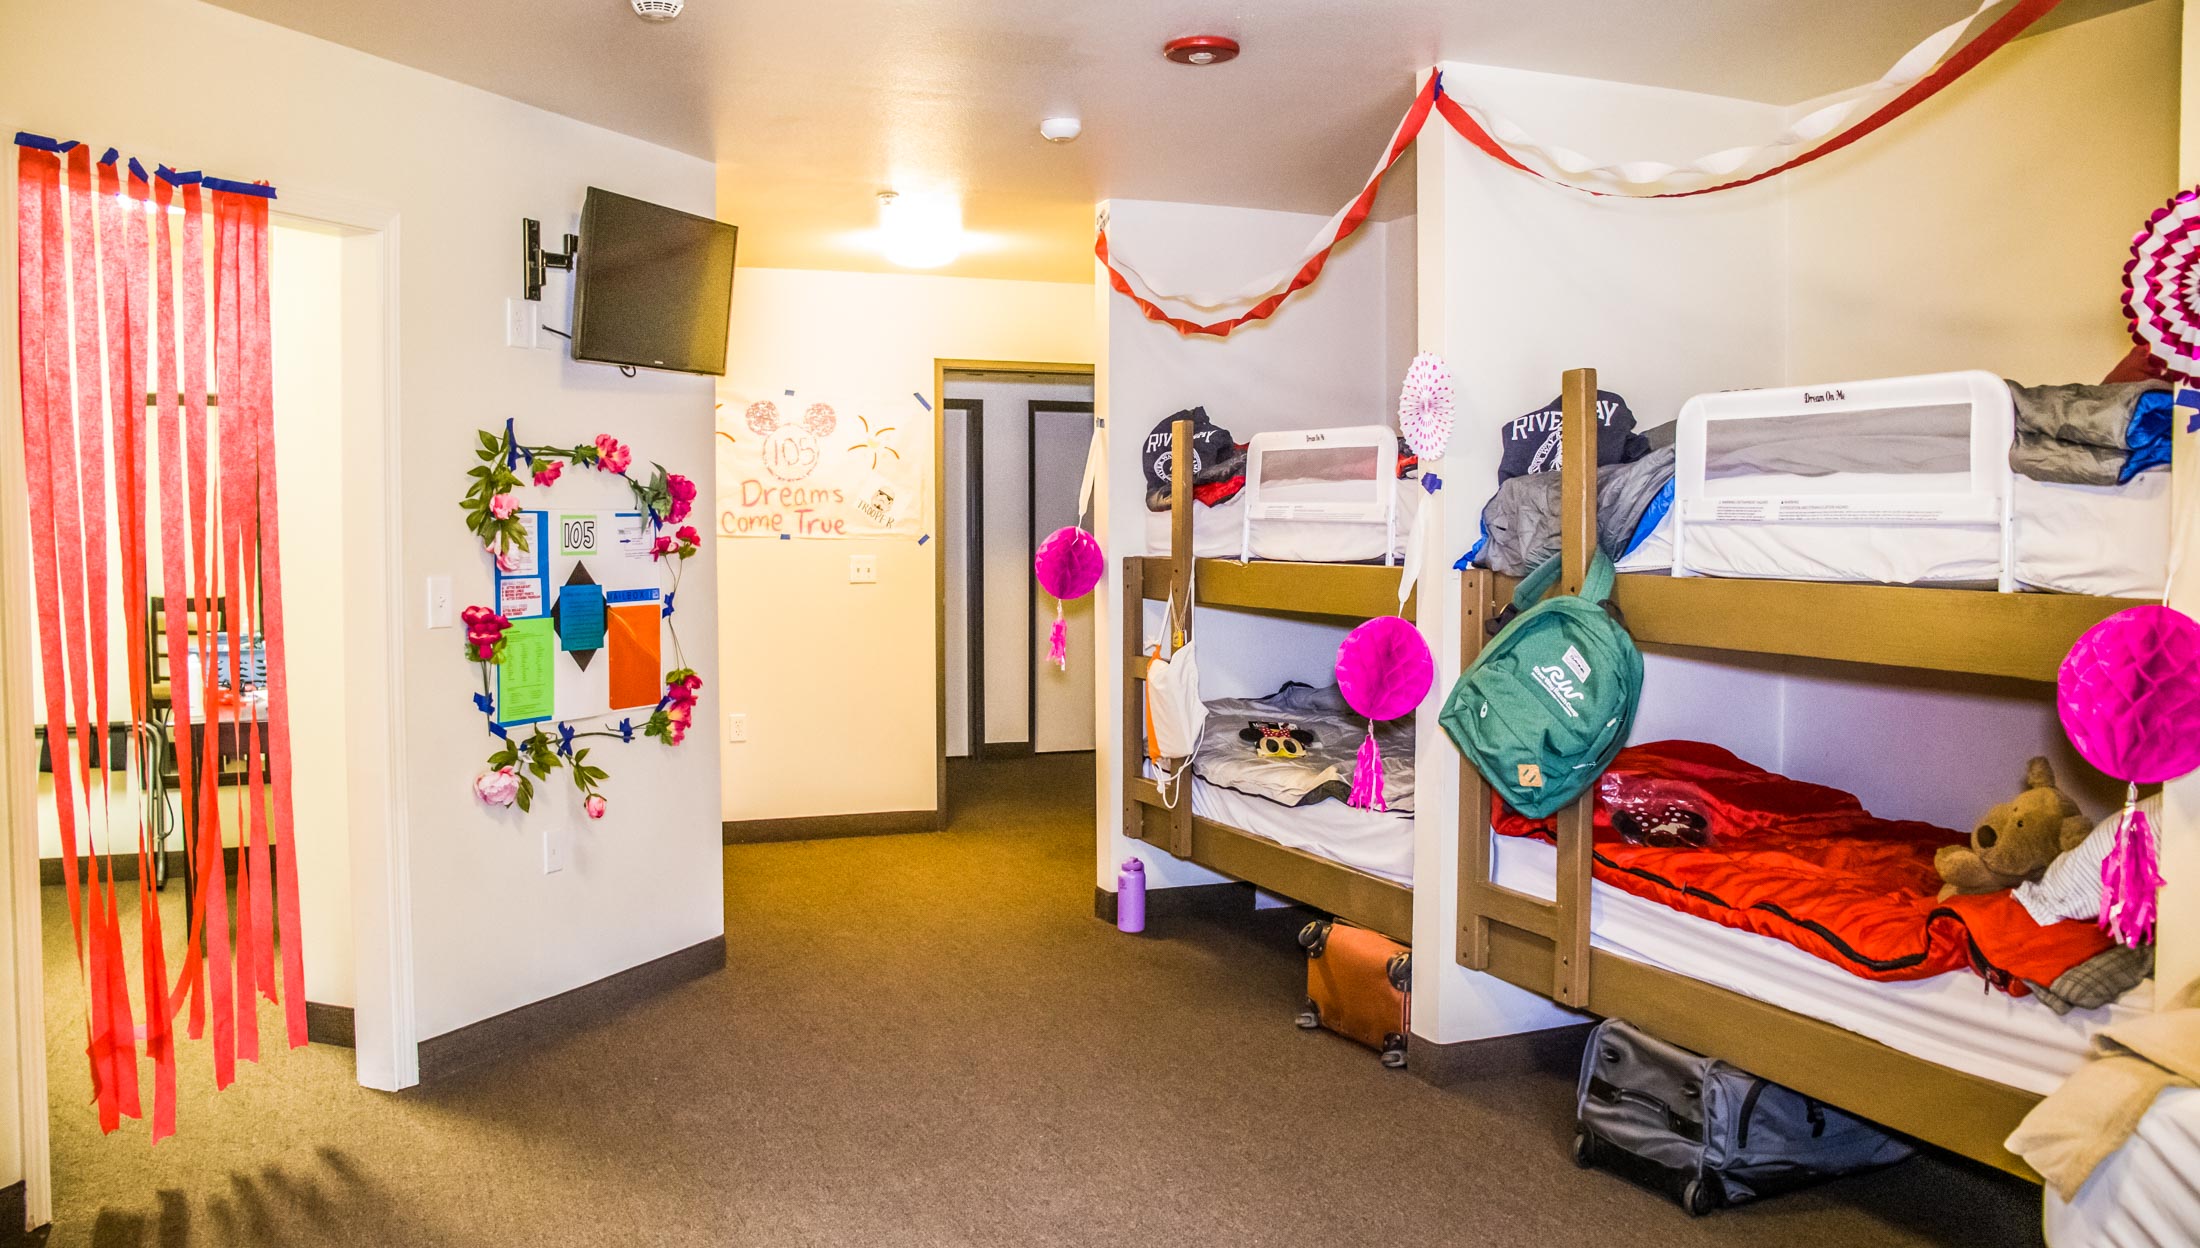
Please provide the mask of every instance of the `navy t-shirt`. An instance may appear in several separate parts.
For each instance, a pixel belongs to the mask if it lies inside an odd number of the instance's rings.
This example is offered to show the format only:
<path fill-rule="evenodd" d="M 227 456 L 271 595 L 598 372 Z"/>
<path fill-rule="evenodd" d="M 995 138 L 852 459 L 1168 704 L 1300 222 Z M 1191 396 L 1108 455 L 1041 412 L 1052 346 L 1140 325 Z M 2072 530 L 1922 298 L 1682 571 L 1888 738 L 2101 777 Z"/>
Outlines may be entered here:
<path fill-rule="evenodd" d="M 1518 476 L 1557 470 L 1561 467 L 1561 398 L 1556 397 L 1544 407 L 1506 422 L 1499 428 L 1503 450 L 1498 477 L 1500 483 Z M 1598 461 L 1600 465 L 1631 462 L 1649 453 L 1648 439 L 1635 432 L 1635 419 L 1624 398 L 1615 392 L 1599 390 L 1597 403 L 1599 424 Z"/>

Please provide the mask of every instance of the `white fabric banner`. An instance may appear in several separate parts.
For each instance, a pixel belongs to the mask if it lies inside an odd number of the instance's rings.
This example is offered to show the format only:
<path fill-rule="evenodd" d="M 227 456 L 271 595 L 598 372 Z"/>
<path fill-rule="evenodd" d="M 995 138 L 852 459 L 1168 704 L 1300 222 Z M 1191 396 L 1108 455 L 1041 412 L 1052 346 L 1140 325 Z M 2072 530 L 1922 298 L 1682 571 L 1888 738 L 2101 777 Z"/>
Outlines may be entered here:
<path fill-rule="evenodd" d="M 724 538 L 813 539 L 900 537 L 915 540 L 923 528 L 925 479 L 929 476 L 929 414 L 914 412 L 911 398 L 874 407 L 818 401 L 802 403 L 792 397 L 750 400 L 730 396 L 720 409 L 717 441 L 718 467 L 717 532 Z"/>

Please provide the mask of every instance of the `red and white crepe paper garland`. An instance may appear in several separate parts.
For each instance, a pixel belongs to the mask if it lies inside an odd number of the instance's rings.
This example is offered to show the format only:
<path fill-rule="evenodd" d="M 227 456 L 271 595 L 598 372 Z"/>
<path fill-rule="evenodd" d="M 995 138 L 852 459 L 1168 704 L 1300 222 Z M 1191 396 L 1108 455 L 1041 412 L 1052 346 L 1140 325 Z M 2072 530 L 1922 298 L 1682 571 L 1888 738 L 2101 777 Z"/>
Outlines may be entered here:
<path fill-rule="evenodd" d="M 2124 305 L 2134 338 L 2175 377 L 2189 381 L 2200 376 L 2200 272 L 2196 272 L 2195 252 L 2200 246 L 2200 188 L 2185 189 L 2152 214 L 2132 243 L 2132 257 L 2124 269 Z"/>
<path fill-rule="evenodd" d="M 1452 436 L 1454 404 L 1451 376 L 1443 361 L 1435 354 L 1423 353 L 1415 358 L 1407 371 L 1401 390 L 1398 409 L 1399 429 L 1411 451 L 1421 460 L 1438 459 L 1445 453 Z"/>

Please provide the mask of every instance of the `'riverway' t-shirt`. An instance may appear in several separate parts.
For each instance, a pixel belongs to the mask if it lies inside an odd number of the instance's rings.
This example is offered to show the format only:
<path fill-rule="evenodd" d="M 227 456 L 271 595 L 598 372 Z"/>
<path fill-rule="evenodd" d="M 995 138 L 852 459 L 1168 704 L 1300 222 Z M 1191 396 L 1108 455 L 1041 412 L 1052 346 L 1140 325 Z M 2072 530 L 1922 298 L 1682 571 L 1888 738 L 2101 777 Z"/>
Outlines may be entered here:
<path fill-rule="evenodd" d="M 1506 422 L 1499 430 L 1503 449 L 1498 479 L 1500 483 L 1518 476 L 1557 470 L 1561 467 L 1561 398 L 1556 397 L 1544 407 Z M 1596 399 L 1599 424 L 1598 461 L 1600 465 L 1631 462 L 1649 453 L 1649 441 L 1635 431 L 1634 415 L 1623 397 L 1615 392 L 1600 390 Z"/>

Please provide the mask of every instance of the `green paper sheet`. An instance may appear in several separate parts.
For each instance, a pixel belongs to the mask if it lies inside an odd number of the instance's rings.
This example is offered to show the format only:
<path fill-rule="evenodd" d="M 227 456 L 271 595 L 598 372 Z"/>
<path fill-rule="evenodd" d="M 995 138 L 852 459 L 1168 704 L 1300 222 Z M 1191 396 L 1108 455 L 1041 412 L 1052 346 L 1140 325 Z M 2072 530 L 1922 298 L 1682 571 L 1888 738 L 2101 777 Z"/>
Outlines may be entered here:
<path fill-rule="evenodd" d="M 502 663 L 498 664 L 497 722 L 505 725 L 524 724 L 549 719 L 554 713 L 554 663 L 558 642 L 551 618 L 544 616 L 514 621 L 505 635 Z"/>

